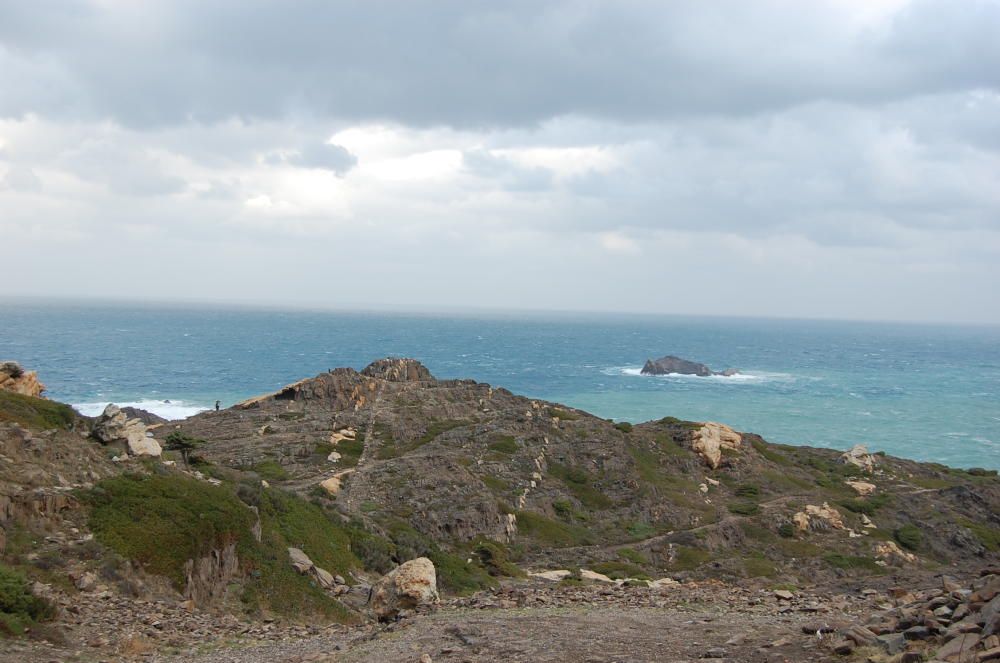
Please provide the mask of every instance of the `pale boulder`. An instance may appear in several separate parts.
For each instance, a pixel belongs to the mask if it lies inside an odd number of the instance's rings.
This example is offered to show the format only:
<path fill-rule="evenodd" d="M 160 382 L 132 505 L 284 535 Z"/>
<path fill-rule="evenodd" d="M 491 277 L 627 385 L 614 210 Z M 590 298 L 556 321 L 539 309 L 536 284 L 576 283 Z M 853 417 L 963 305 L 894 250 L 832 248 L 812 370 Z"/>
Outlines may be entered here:
<path fill-rule="evenodd" d="M 844 483 L 854 490 L 861 496 L 869 496 L 875 493 L 877 488 L 876 485 L 871 483 L 862 481 L 849 480 Z"/>
<path fill-rule="evenodd" d="M 867 473 L 874 472 L 876 465 L 876 461 L 874 456 L 869 453 L 866 446 L 859 444 L 854 446 L 848 451 L 841 455 L 840 459 L 842 463 L 853 465 Z"/>
<path fill-rule="evenodd" d="M 406 562 L 384 576 L 372 588 L 368 604 L 373 614 L 382 622 L 396 618 L 402 610 L 410 610 L 420 607 L 428 607 L 436 604 L 440 601 L 436 583 L 436 572 L 433 563 L 423 556 Z"/>
<path fill-rule="evenodd" d="M 306 574 L 312 570 L 315 565 L 313 562 L 301 549 L 293 547 L 289 547 L 288 552 L 292 565 L 299 574 Z"/>
<path fill-rule="evenodd" d="M 889 565 L 898 566 L 906 564 L 912 564 L 917 562 L 917 556 L 903 550 L 892 540 L 878 543 L 875 547 L 875 554 L 878 559 Z"/>
<path fill-rule="evenodd" d="M 589 580 L 593 581 L 613 584 L 615 581 L 606 575 L 586 569 L 580 569 L 580 576 L 582 580 Z"/>
<path fill-rule="evenodd" d="M 723 450 L 730 450 L 739 451 L 742 445 L 742 436 L 731 428 L 721 423 L 705 422 L 693 433 L 692 449 L 701 456 L 712 469 L 717 469 L 722 463 Z"/>
<path fill-rule="evenodd" d="M 0 390 L 7 391 L 39 398 L 46 387 L 38 380 L 36 371 L 24 371 L 17 362 L 5 361 L 0 364 Z"/>
<path fill-rule="evenodd" d="M 799 512 L 794 515 L 792 519 L 797 529 L 801 531 L 807 531 L 811 529 L 819 529 L 830 528 L 842 530 L 846 529 L 842 516 L 839 511 L 824 502 L 822 506 L 810 505 L 806 505 L 803 512 Z"/>

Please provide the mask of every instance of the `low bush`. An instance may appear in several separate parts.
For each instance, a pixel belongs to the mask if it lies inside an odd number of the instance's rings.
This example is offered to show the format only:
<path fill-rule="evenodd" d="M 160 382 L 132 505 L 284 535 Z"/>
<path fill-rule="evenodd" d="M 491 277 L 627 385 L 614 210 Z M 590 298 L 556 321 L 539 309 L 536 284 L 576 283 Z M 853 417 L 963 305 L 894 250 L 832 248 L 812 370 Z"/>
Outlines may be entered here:
<path fill-rule="evenodd" d="M 54 607 L 46 600 L 33 594 L 28 579 L 21 573 L 0 563 L 0 636 L 13 636 L 22 634 L 35 623 L 51 619 L 55 613 Z"/>
<path fill-rule="evenodd" d="M 920 529 L 912 524 L 906 524 L 894 530 L 893 537 L 901 546 L 909 550 L 917 550 L 920 546 L 922 542 L 922 533 Z"/>

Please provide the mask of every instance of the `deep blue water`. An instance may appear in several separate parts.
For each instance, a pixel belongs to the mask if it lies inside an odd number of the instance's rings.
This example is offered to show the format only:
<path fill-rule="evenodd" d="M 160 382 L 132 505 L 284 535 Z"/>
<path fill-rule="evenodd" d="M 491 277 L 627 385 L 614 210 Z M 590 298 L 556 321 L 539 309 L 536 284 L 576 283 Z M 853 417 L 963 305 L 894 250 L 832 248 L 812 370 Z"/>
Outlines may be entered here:
<path fill-rule="evenodd" d="M 859 442 L 895 455 L 961 466 L 1000 468 L 1000 327 L 960 327 L 848 322 L 627 316 L 489 315 L 462 317 L 352 313 L 192 309 L 130 306 L 76 306 L 10 301 L 0 303 L 0 360 L 11 358 L 39 372 L 51 398 L 77 404 L 90 413 L 108 401 L 140 403 L 155 411 L 179 414 L 220 401 L 226 405 L 334 367 L 359 367 L 387 355 L 417 357 L 439 378 L 473 378 L 529 396 L 564 402 L 605 417 L 636 422 L 670 415 L 688 419 L 721 421 L 776 442 L 845 448 Z M 733 365 L 746 373 L 740 378 L 650 377 L 636 375 L 645 358 L 673 354 L 710 364 L 717 371 Z"/>

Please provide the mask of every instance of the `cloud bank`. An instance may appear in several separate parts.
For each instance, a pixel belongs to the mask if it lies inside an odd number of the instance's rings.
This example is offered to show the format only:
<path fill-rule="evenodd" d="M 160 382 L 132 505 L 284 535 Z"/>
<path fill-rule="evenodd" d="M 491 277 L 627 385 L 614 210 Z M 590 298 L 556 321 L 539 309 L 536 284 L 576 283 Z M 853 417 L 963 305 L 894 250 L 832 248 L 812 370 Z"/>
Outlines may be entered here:
<path fill-rule="evenodd" d="M 0 294 L 163 298 L 405 309 L 483 307 L 1000 322 L 1000 215 L 1000 0 L 906 0 L 814 2 L 458 2 L 95 2 L 0 3 L 0 232 L 10 270 L 33 277 L 0 284 Z"/>

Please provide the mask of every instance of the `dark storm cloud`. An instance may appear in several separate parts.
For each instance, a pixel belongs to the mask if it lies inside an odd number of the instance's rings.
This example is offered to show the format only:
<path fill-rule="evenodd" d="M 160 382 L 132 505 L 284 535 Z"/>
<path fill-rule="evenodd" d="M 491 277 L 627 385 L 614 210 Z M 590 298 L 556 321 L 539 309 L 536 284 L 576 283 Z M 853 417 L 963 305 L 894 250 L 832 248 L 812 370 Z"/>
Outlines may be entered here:
<path fill-rule="evenodd" d="M 410 125 L 495 126 L 531 125 L 560 115 L 581 114 L 621 121 L 648 121 L 692 113 L 748 114 L 820 100 L 867 104 L 964 89 L 996 89 L 1000 83 L 1000 40 L 995 39 L 1000 7 L 995 1 L 918 1 L 903 10 L 888 25 L 858 31 L 832 5 L 771 0 L 764 2 L 538 2 L 526 0 L 501 3 L 470 0 L 395 2 L 266 1 L 102 3 L 68 2 L 30 3 L 11 0 L 0 3 L 1 113 L 107 117 L 132 126 L 215 121 L 228 117 L 273 118 L 299 113 L 355 120 L 385 119 Z"/>

